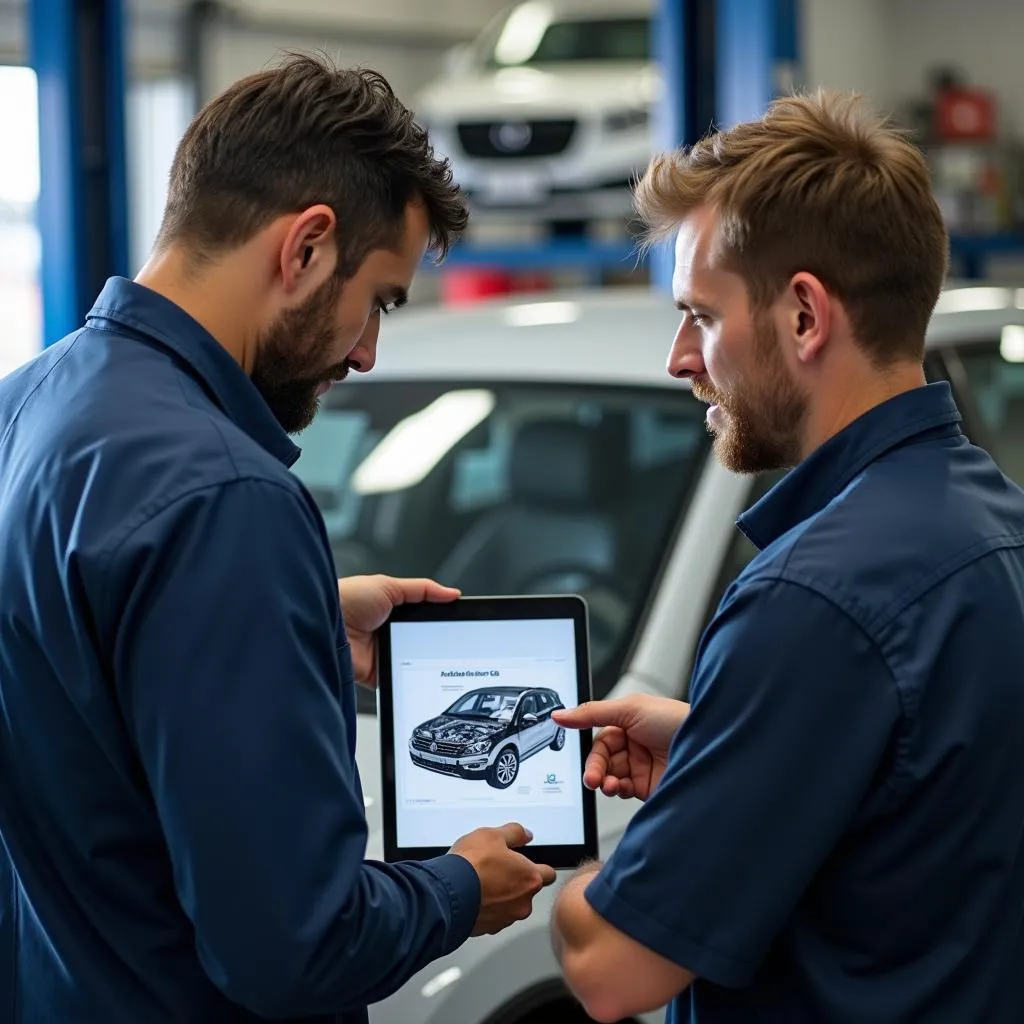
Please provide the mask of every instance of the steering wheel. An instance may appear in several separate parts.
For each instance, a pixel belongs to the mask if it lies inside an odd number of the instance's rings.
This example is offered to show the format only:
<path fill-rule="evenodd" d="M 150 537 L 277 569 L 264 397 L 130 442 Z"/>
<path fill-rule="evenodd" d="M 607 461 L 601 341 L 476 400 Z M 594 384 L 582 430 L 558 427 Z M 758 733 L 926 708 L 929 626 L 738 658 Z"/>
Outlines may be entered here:
<path fill-rule="evenodd" d="M 597 670 L 616 649 L 632 614 L 632 604 L 622 593 L 622 582 L 610 574 L 578 563 L 557 563 L 543 568 L 517 585 L 513 592 L 525 594 L 578 593 L 586 600 L 589 614 L 590 640 L 593 668 Z"/>

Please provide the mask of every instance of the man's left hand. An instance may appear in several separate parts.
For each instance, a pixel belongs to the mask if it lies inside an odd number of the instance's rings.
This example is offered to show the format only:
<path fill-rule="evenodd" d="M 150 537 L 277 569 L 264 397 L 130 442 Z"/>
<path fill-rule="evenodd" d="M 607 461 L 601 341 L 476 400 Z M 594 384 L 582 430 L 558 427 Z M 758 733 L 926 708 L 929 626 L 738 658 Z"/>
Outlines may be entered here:
<path fill-rule="evenodd" d="M 350 644 L 356 682 L 373 689 L 377 683 L 376 632 L 384 623 L 394 607 L 404 604 L 421 602 L 446 603 L 455 600 L 461 592 L 428 579 L 400 579 L 382 575 L 349 577 L 337 581 L 343 617 Z"/>

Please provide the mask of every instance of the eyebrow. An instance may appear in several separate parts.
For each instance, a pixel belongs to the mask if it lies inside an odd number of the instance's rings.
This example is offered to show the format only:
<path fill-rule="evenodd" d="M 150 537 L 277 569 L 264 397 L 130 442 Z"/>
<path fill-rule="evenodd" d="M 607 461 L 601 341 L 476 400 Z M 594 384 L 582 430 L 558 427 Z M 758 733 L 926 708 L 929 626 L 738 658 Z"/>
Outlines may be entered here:
<path fill-rule="evenodd" d="M 689 298 L 688 300 L 676 299 L 674 301 L 675 308 L 681 312 L 696 311 L 701 311 L 711 313 L 715 312 L 714 307 L 695 298 Z"/>

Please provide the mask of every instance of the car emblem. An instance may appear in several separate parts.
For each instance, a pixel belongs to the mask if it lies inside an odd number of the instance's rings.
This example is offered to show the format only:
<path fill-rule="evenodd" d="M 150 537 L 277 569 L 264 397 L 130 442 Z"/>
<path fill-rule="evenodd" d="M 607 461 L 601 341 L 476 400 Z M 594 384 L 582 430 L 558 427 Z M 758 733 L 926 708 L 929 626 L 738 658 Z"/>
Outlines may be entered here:
<path fill-rule="evenodd" d="M 492 126 L 489 132 L 490 141 L 499 151 L 511 153 L 521 151 L 527 147 L 532 139 L 532 128 L 527 122 L 504 122 Z"/>
<path fill-rule="evenodd" d="M 438 749 L 438 746 L 436 742 L 431 742 L 430 747 L 430 751 L 436 753 Z"/>

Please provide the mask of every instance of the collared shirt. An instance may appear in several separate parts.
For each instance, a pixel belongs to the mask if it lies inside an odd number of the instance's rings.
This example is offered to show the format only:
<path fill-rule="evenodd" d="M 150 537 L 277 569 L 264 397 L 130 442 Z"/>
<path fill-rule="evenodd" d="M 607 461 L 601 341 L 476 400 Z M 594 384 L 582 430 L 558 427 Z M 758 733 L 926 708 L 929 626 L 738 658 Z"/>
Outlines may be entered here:
<path fill-rule="evenodd" d="M 363 1008 L 466 939 L 479 909 L 479 882 L 469 863 L 454 855 L 419 864 L 364 863 L 366 824 L 356 764 L 353 676 L 326 531 L 311 496 L 287 468 L 299 454 L 245 373 L 222 347 L 180 308 L 137 284 L 113 278 L 80 330 L 0 382 L 0 953 L 0 1019 L 61 1024 L 239 1024 L 268 1017 L 351 1022 L 367 1019 Z"/>
<path fill-rule="evenodd" d="M 695 973 L 698 980 L 673 1005 L 674 1021 L 852 1024 L 975 1022 L 1017 1024 L 1024 1018 L 1024 493 L 961 433 L 948 385 L 939 382 L 898 396 L 864 415 L 809 457 L 741 518 L 740 527 L 761 551 L 728 590 L 699 647 L 691 687 L 692 711 L 674 739 L 665 775 L 586 894 L 597 911 L 642 944 Z"/>

